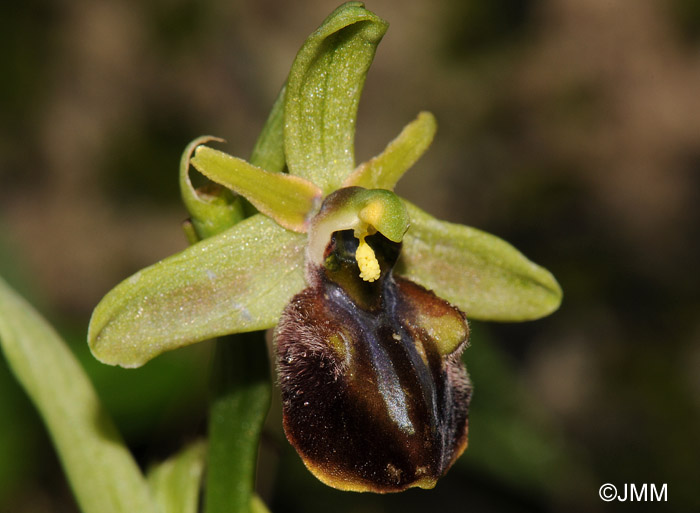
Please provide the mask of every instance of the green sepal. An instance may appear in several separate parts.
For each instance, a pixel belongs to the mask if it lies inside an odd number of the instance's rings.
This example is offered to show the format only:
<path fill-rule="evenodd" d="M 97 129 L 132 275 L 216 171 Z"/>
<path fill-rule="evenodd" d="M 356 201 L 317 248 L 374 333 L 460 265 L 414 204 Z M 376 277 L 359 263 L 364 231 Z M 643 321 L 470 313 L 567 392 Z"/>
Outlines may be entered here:
<path fill-rule="evenodd" d="M 196 169 L 213 181 L 231 189 L 245 198 L 262 213 L 273 219 L 282 227 L 301 233 L 306 232 L 308 223 L 321 204 L 321 190 L 314 184 L 302 178 L 284 173 L 266 171 L 243 160 L 205 146 L 199 146 L 190 162 Z"/>
<path fill-rule="evenodd" d="M 107 412 L 103 407 L 88 377 L 66 344 L 48 323 L 22 298 L 17 294 L 0 277 L 0 345 L 11 370 L 37 408 L 53 441 L 81 511 L 85 513 L 157 513 L 156 508 L 145 479 Z"/>
<path fill-rule="evenodd" d="M 306 237 L 284 229 L 263 214 L 257 214 L 242 221 L 223 233 L 204 240 L 135 274 L 118 285 L 104 297 L 94 310 L 88 332 L 88 342 L 95 357 L 104 363 L 126 367 L 138 367 L 162 352 L 225 334 L 267 329 L 275 325 L 281 312 L 292 296 L 304 288 L 304 252 Z"/>
<path fill-rule="evenodd" d="M 373 188 L 393 190 L 396 184 L 403 174 L 421 157 L 431 144 L 437 129 L 436 119 L 430 112 L 421 112 L 414 121 L 408 124 L 396 138 L 390 142 L 381 154 L 364 163 L 360 164 L 344 182 L 342 186 L 359 186 L 371 189 Z"/>
<path fill-rule="evenodd" d="M 364 8 L 361 2 L 349 2 L 337 8 L 307 40 L 298 53 L 290 71 L 286 92 L 284 141 L 289 172 L 314 182 L 327 194 L 338 188 L 354 168 L 354 139 L 357 108 L 367 72 L 372 61 L 378 44 L 389 26 L 386 22 Z"/>
<path fill-rule="evenodd" d="M 473 228 L 437 220 L 415 206 L 405 201 L 411 221 L 411 226 L 404 237 L 402 254 L 397 273 L 423 286 L 461 309 L 469 318 L 496 321 L 522 321 L 535 319 L 548 315 L 559 307 L 562 297 L 562 290 L 550 272 L 527 259 L 522 253 L 500 238 Z"/>
<path fill-rule="evenodd" d="M 205 464 L 206 442 L 200 441 L 192 444 L 177 454 L 150 469 L 147 476 L 149 486 L 155 501 L 159 508 L 160 513 L 198 513 L 199 495 Z"/>
<path fill-rule="evenodd" d="M 196 189 L 192 185 L 189 174 L 189 170 L 192 152 L 201 144 L 211 141 L 221 141 L 223 140 L 212 136 L 202 136 L 191 142 L 186 148 L 181 157 L 179 181 L 182 199 L 191 217 L 191 224 L 183 227 L 189 242 L 203 239 L 221 232 L 239 222 L 244 216 L 242 203 L 240 197 L 235 196 L 230 190 L 215 183 L 209 184 L 207 187 Z"/>

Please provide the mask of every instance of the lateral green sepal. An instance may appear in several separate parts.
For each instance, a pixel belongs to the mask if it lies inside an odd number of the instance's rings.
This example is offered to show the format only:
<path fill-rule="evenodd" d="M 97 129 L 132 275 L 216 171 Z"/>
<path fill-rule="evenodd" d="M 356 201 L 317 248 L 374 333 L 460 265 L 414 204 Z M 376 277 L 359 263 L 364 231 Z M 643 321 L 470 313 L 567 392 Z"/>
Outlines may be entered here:
<path fill-rule="evenodd" d="M 421 285 L 460 308 L 469 318 L 482 320 L 503 321 L 519 321 L 532 320 L 548 315 L 559 307 L 562 297 L 562 290 L 550 272 L 529 260 L 509 243 L 495 236 L 473 228 L 437 220 L 412 204 L 405 202 L 412 223 L 404 238 L 402 253 L 397 273 Z"/>
<path fill-rule="evenodd" d="M 305 286 L 303 268 L 306 236 L 286 230 L 264 215 L 257 214 L 242 221 L 223 233 L 206 239 L 135 274 L 118 285 L 104 297 L 94 310 L 88 332 L 88 342 L 95 357 L 104 363 L 126 367 L 138 367 L 162 352 L 226 334 L 267 329 L 275 325 L 281 312 L 290 299 Z"/>

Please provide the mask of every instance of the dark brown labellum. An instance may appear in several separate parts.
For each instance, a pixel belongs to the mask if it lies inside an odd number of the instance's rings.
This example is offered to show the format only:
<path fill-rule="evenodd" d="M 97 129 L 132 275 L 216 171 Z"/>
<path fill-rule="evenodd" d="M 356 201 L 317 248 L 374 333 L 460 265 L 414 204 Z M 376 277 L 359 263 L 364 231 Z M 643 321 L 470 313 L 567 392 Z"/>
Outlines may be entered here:
<path fill-rule="evenodd" d="M 468 326 L 461 312 L 422 287 L 391 274 L 401 247 L 378 234 L 367 237 L 367 242 L 374 250 L 381 269 L 380 278 L 370 283 L 362 280 L 354 258 L 357 242 L 352 231 L 336 232 L 328 246 L 324 265 L 308 271 L 310 286 L 295 296 L 285 310 L 275 333 L 278 372 L 282 394 L 285 433 L 309 469 L 324 483 L 343 490 L 385 492 L 400 491 L 413 486 L 432 488 L 467 446 L 468 407 L 471 388 L 461 357 L 468 335 Z"/>

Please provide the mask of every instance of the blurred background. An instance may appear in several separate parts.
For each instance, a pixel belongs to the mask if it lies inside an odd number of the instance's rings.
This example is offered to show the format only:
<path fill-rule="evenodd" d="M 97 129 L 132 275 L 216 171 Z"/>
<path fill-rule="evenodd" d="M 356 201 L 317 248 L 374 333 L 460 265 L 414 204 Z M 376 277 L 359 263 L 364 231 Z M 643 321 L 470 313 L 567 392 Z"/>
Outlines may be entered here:
<path fill-rule="evenodd" d="M 566 294 L 561 309 L 545 320 L 508 326 L 473 322 L 472 342 L 464 357 L 475 385 L 468 451 L 432 492 L 415 490 L 392 496 L 343 493 L 322 486 L 304 468 L 282 434 L 278 397 L 269 415 L 259 473 L 259 492 L 274 511 L 403 512 L 422 511 L 519 512 L 644 510 L 700 511 L 700 272 L 700 0 L 461 0 L 405 1 L 373 0 L 366 5 L 391 23 L 369 75 L 359 113 L 356 156 L 359 163 L 379 152 L 419 110 L 431 110 L 440 122 L 433 148 L 399 183 L 398 192 L 440 218 L 475 226 L 505 238 L 557 276 Z M 92 359 L 84 341 L 91 309 L 112 286 L 135 271 L 185 247 L 177 179 L 179 157 L 187 142 L 204 133 L 225 137 L 231 154 L 247 157 L 295 55 L 307 35 L 338 5 L 335 1 L 27 0 L 3 3 L 0 26 L 0 272 L 59 328 L 83 363 L 140 463 L 146 468 L 205 433 L 211 347 L 205 343 L 160 357 L 141 369 L 127 371 L 103 366 Z M 47 435 L 31 403 L 0 358 L 0 512 L 73 512 L 77 509 Z M 626 483 L 667 485 L 668 503 L 603 503 L 597 489 L 609 481 L 620 488 Z"/>

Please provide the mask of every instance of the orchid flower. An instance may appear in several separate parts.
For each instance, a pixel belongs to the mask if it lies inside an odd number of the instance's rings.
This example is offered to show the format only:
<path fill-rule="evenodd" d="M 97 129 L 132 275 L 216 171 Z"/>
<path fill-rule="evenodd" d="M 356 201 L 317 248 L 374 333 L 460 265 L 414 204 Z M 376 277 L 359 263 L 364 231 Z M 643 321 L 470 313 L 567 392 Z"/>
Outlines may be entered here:
<path fill-rule="evenodd" d="M 354 132 L 358 103 L 365 76 L 388 24 L 356 2 L 348 2 L 333 12 L 302 46 L 248 163 L 205 145 L 212 137 L 193 140 L 183 155 L 180 172 L 183 198 L 192 218 L 185 228 L 192 246 L 132 275 L 107 294 L 93 312 L 88 335 L 91 352 L 104 363 L 135 368 L 166 351 L 223 335 L 274 328 L 275 354 L 287 437 L 312 473 L 329 485 L 345 490 L 389 492 L 416 486 L 430 489 L 466 448 L 470 384 L 461 356 L 470 336 L 467 318 L 500 321 L 523 321 L 546 316 L 558 307 L 562 293 L 554 277 L 501 239 L 473 228 L 437 220 L 393 192 L 398 180 L 428 148 L 437 129 L 433 115 L 422 111 L 378 156 L 356 167 L 354 160 Z M 195 189 L 190 182 L 190 165 L 212 182 L 206 189 Z"/>

